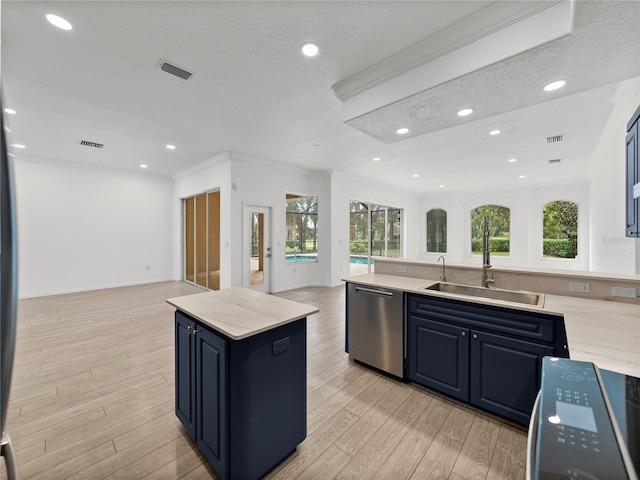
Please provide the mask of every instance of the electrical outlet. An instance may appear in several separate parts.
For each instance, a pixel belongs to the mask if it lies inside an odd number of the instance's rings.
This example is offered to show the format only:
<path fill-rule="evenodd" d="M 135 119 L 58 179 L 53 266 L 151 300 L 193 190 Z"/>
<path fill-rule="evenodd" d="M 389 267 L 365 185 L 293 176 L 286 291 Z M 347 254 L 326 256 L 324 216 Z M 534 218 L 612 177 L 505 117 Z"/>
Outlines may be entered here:
<path fill-rule="evenodd" d="M 409 268 L 405 265 L 398 265 L 397 268 L 397 272 L 402 273 L 407 273 L 408 269 Z"/>
<path fill-rule="evenodd" d="M 587 283 L 569 282 L 569 291 L 575 292 L 588 293 L 590 292 L 590 285 L 591 284 Z"/>
<path fill-rule="evenodd" d="M 622 287 L 612 286 L 611 288 L 612 296 L 619 297 L 636 298 L 637 294 L 636 288 L 630 287 Z"/>

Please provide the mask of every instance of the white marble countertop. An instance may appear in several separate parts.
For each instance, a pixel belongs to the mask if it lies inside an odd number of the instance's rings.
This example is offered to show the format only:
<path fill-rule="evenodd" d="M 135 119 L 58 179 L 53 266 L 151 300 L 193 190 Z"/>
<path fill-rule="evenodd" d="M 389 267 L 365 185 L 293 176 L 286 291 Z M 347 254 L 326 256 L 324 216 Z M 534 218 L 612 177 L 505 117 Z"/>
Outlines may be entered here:
<path fill-rule="evenodd" d="M 167 299 L 166 301 L 178 309 L 234 340 L 240 340 L 297 320 L 306 317 L 319 311 L 316 307 L 239 287 L 215 291 L 209 291 L 201 293 Z"/>
<path fill-rule="evenodd" d="M 571 359 L 593 362 L 601 368 L 640 377 L 640 306 L 636 305 L 598 300 L 583 299 L 557 295 L 545 294 L 544 306 L 538 307 L 482 298 L 463 296 L 424 289 L 439 280 L 370 273 L 342 279 L 348 282 L 397 290 L 406 292 L 461 299 L 471 302 L 502 306 L 519 310 L 540 311 L 550 314 L 563 315 Z"/>

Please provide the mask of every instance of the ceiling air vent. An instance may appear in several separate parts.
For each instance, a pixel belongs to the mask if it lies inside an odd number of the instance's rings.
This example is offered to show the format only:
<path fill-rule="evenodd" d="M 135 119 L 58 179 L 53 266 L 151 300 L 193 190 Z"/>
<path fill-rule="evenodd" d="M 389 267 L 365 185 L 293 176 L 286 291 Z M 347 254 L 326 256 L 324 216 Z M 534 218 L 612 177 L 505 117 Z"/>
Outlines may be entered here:
<path fill-rule="evenodd" d="M 548 160 L 548 163 L 551 164 L 556 164 L 561 162 L 561 159 L 557 158 L 559 159 L 552 159 Z"/>
<path fill-rule="evenodd" d="M 177 66 L 169 63 L 161 59 L 160 66 L 161 70 L 178 77 L 185 80 L 189 80 L 194 74 Z"/>
<path fill-rule="evenodd" d="M 80 143 L 81 145 L 96 148 L 103 148 L 104 146 L 104 144 L 94 142 L 83 140 L 81 140 Z"/>
<path fill-rule="evenodd" d="M 547 142 L 548 144 L 553 143 L 562 142 L 564 139 L 564 134 L 563 134 L 555 136 L 547 137 Z"/>

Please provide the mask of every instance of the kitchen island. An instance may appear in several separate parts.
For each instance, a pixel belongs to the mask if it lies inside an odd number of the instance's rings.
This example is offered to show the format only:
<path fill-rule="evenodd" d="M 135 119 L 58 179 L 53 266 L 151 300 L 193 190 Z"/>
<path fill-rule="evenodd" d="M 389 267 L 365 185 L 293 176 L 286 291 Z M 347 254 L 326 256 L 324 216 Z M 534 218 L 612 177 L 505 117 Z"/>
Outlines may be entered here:
<path fill-rule="evenodd" d="M 306 436 L 306 317 L 319 311 L 315 307 L 240 288 L 232 288 L 215 292 L 211 291 L 168 299 L 167 303 L 175 306 L 175 393 L 176 414 L 202 454 L 222 479 L 260 479 L 296 449 Z"/>
<path fill-rule="evenodd" d="M 545 293 L 534 305 L 478 296 L 450 293 L 441 288 L 433 289 L 436 279 L 374 273 L 345 278 L 347 289 L 346 347 L 350 357 L 519 424 L 527 426 L 540 384 L 542 357 L 547 356 L 562 357 L 594 362 L 601 368 L 640 377 L 640 309 L 639 305 L 567 297 Z M 395 325 L 404 336 L 404 353 L 401 345 L 393 355 L 401 364 L 404 355 L 404 369 L 392 373 L 370 359 L 387 358 L 391 349 L 384 343 L 363 355 L 356 347 L 371 336 L 360 324 L 361 319 L 358 295 L 385 298 L 391 294 L 404 296 L 404 306 L 384 315 L 384 321 Z M 369 329 L 385 324 L 381 318 L 367 324 Z M 490 293 L 501 293 L 496 289 Z"/>
<path fill-rule="evenodd" d="M 443 298 L 461 299 L 479 304 L 504 306 L 509 308 L 563 316 L 571 359 L 593 362 L 600 368 L 630 375 L 640 378 L 640 306 L 634 304 L 620 303 L 604 300 L 585 299 L 560 295 L 545 294 L 544 306 L 539 307 L 477 297 L 469 298 L 425 289 L 430 285 L 438 281 L 437 277 L 432 279 L 377 273 L 371 273 L 345 278 L 345 281 L 369 286 L 387 288 L 412 293 Z"/>

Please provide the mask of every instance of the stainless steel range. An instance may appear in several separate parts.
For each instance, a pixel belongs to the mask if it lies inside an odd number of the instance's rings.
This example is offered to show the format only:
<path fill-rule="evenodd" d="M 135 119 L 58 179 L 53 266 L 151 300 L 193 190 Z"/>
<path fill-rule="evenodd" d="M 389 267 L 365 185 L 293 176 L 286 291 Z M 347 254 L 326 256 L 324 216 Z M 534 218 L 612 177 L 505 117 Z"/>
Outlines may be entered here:
<path fill-rule="evenodd" d="M 583 479 L 588 480 L 638 480 L 640 469 L 640 379 L 630 376 L 599 369 L 593 363 L 548 357 L 544 357 L 541 388 L 532 417 L 529 433 L 529 456 L 527 460 L 527 478 L 537 480 Z"/>

